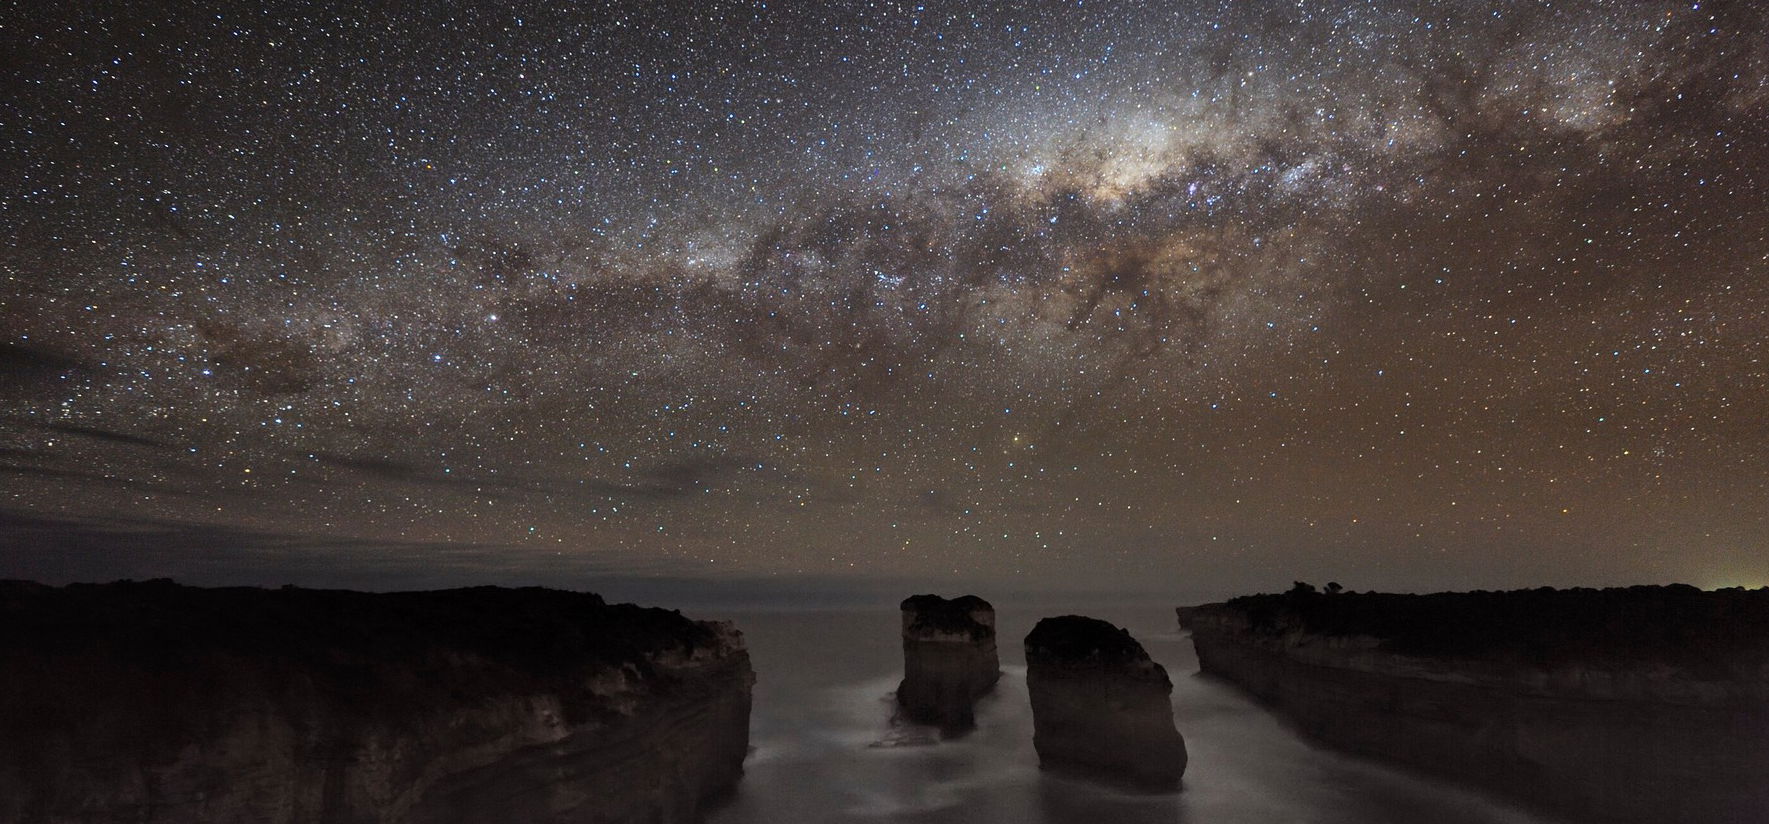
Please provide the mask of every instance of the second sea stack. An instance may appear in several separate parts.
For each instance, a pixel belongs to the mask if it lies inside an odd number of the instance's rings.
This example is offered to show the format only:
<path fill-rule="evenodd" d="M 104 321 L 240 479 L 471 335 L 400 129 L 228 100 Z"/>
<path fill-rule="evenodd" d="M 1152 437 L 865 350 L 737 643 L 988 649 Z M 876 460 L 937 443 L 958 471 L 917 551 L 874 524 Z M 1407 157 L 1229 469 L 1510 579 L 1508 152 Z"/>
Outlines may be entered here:
<path fill-rule="evenodd" d="M 1173 687 L 1165 671 L 1126 630 L 1099 619 L 1073 615 L 1042 619 L 1025 639 L 1028 687 L 1034 722 L 1034 744 L 1043 766 L 1082 772 L 1140 789 L 1158 791 L 1177 789 L 1187 764 L 1187 749 L 1173 722 L 1170 694 Z"/>
<path fill-rule="evenodd" d="M 974 704 L 993 688 L 1000 675 L 995 635 L 995 616 L 992 604 L 972 594 L 948 600 L 936 595 L 916 595 L 901 602 L 905 676 L 896 694 L 905 717 L 912 722 L 937 725 L 947 732 L 960 732 L 974 727 Z"/>

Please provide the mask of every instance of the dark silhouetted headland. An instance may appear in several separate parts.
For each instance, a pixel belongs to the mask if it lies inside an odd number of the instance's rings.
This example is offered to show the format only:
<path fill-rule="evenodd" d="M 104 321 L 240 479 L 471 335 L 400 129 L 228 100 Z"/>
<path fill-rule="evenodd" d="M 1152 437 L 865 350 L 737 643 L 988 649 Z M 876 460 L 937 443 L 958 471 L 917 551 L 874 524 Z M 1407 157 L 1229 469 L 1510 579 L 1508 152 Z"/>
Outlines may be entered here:
<path fill-rule="evenodd" d="M 1467 781 L 1585 820 L 1624 822 L 1762 822 L 1769 813 L 1769 589 L 1707 592 L 1686 586 L 1454 593 L 1425 595 L 1322 593 L 1300 584 L 1287 594 L 1248 596 L 1179 611 L 1179 621 L 1191 629 L 1202 671 L 1232 682 L 1271 704 L 1316 740 L 1355 752 L 1401 762 L 1447 777 Z"/>
<path fill-rule="evenodd" d="M 740 632 L 725 624 L 690 620 L 672 611 L 606 603 L 597 595 L 542 589 L 481 588 L 384 594 L 294 589 L 201 589 L 156 582 L 58 587 L 0 581 L 0 815 L 0 821 L 107 823 L 225 821 L 287 822 L 693 821 L 705 800 L 730 790 L 743 771 L 753 676 Z"/>

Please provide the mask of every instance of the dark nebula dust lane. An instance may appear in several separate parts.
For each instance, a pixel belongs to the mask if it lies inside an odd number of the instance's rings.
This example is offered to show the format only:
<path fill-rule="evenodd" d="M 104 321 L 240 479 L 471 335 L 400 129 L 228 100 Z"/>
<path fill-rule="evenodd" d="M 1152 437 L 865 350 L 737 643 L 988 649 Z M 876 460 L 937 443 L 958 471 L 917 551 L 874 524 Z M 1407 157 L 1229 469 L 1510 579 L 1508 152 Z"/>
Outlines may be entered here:
<path fill-rule="evenodd" d="M 595 4 L 297 5 L 74 4 L 6 16 L 0 211 L 0 576 L 58 579 L 172 575 L 193 583 L 563 581 L 617 575 L 694 583 L 990 581 L 1003 588 L 1227 591 L 1333 577 L 1362 590 L 1683 581 L 1709 586 L 1769 584 L 1769 194 L 1769 10 L 1751 2 L 606 3 Z"/>

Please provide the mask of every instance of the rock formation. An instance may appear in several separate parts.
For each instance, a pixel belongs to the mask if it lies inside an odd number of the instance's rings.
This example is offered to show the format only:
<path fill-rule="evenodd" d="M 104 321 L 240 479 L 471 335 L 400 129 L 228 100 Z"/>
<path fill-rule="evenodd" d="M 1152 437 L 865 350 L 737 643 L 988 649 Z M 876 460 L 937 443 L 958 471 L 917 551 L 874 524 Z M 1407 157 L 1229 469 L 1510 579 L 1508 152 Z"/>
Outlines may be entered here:
<path fill-rule="evenodd" d="M 1178 625 L 1181 630 L 1190 630 L 1195 615 L 1202 610 L 1208 610 L 1217 604 L 1205 604 L 1192 606 L 1181 606 L 1175 608 Z"/>
<path fill-rule="evenodd" d="M 935 724 L 950 734 L 974 728 L 974 707 L 978 699 L 992 690 L 1000 675 L 995 633 L 995 614 L 990 603 L 971 594 L 950 600 L 934 595 L 916 595 L 901 602 L 905 676 L 896 693 L 904 717 L 916 723 Z"/>
<path fill-rule="evenodd" d="M 1614 822 L 1761 822 L 1769 808 L 1769 601 L 1769 590 L 1704 592 L 1687 586 L 1597 590 L 1539 590 L 1418 595 L 1316 593 L 1300 587 L 1285 595 L 1250 596 L 1198 608 L 1189 618 L 1202 671 L 1228 680 L 1275 707 L 1308 735 L 1324 743 L 1485 787 L 1579 820 Z"/>
<path fill-rule="evenodd" d="M 733 788 L 746 755 L 752 674 L 741 634 L 727 624 L 692 621 L 673 611 L 607 604 L 596 595 L 541 589 L 490 588 L 383 594 L 293 589 L 199 589 L 158 582 L 53 587 L 0 581 L 0 807 L 0 822 L 212 822 L 395 824 L 406 822 L 680 822 L 697 820 L 703 802 Z"/>
<path fill-rule="evenodd" d="M 1078 771 L 1141 789 L 1169 791 L 1178 787 L 1187 764 L 1186 745 L 1174 726 L 1170 695 L 1173 687 L 1166 673 L 1126 631 L 1102 620 L 1072 615 L 1042 619 L 1025 639 L 1028 687 L 1034 720 L 1034 743 L 1043 766 Z"/>

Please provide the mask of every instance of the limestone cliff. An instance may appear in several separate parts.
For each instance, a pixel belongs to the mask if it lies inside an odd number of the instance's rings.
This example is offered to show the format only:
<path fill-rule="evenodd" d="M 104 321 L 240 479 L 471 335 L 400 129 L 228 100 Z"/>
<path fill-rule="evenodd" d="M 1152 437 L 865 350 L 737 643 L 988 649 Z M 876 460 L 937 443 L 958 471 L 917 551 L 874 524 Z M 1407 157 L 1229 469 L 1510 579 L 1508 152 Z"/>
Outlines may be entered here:
<path fill-rule="evenodd" d="M 1177 788 L 1187 765 L 1186 745 L 1174 726 L 1170 695 L 1173 687 L 1165 671 L 1126 630 L 1096 619 L 1073 615 L 1042 619 L 1025 639 L 1028 689 L 1033 713 L 1035 747 L 1044 766 L 1075 771 L 1142 789 L 1169 790 Z"/>
<path fill-rule="evenodd" d="M 1615 822 L 1762 822 L 1769 813 L 1769 590 L 1706 592 L 1680 587 L 1426 595 L 1316 594 L 1300 587 L 1288 595 L 1251 596 L 1197 608 L 1187 617 L 1203 672 L 1229 680 L 1274 706 L 1307 734 L 1325 743 L 1480 785 L 1580 820 Z"/>
<path fill-rule="evenodd" d="M 897 699 L 905 717 L 917 723 L 935 724 L 951 734 L 974 727 L 974 706 L 979 699 L 993 689 L 1000 675 L 993 606 L 972 594 L 950 600 L 934 595 L 917 595 L 901 602 L 905 676 L 897 691 Z"/>
<path fill-rule="evenodd" d="M 0 822 L 216 822 L 426 824 L 433 822 L 675 822 L 696 820 L 703 802 L 734 787 L 746 753 L 752 673 L 740 633 L 727 624 L 691 621 L 672 611 L 608 604 L 596 595 L 540 589 L 476 589 L 382 594 L 292 589 L 199 589 L 158 582 L 52 587 L 9 581 L 0 585 L 0 775 Z"/>
<path fill-rule="evenodd" d="M 1190 606 L 1175 607 L 1176 618 L 1179 626 L 1182 630 L 1191 630 L 1194 617 L 1202 610 L 1206 610 L 1218 604 L 1209 604 Z"/>

